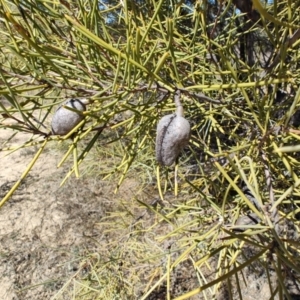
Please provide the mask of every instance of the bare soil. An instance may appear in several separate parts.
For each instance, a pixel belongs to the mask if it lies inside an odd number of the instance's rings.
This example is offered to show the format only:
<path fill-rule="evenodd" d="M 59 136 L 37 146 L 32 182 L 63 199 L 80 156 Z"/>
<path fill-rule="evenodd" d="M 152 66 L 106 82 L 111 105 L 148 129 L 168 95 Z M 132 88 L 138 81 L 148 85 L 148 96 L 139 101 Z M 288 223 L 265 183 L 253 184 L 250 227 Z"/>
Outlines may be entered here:
<path fill-rule="evenodd" d="M 71 179 L 61 188 L 60 184 L 68 170 L 67 166 L 57 169 L 57 165 L 62 156 L 59 152 L 48 147 L 38 160 L 29 175 L 22 183 L 14 195 L 5 204 L 0 210 L 0 300 L 50 299 L 77 270 L 84 256 L 97 250 L 97 240 L 101 234 L 95 227 L 95 223 L 100 220 L 113 205 L 114 199 L 113 186 L 96 178 Z M 19 178 L 35 154 L 35 149 L 27 148 L 5 156 L 8 153 L 0 152 L 1 169 L 0 176 L 0 199 L 2 199 Z M 12 134 L 8 131 L 0 130 L 0 145 Z M 27 140 L 28 136 L 18 136 L 8 145 L 19 144 Z"/>

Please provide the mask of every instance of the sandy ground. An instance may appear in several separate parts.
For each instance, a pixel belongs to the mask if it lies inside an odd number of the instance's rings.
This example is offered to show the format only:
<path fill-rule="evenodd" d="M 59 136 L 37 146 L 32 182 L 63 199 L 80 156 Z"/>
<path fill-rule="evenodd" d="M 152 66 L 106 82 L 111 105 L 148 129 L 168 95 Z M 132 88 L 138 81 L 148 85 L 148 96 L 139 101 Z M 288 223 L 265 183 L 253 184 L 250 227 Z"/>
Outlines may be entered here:
<path fill-rule="evenodd" d="M 59 152 L 47 147 L 28 176 L 22 183 L 14 195 L 5 204 L 0 210 L 0 299 L 6 300 L 49 299 L 61 288 L 65 281 L 75 273 L 84 255 L 96 250 L 96 241 L 102 233 L 95 229 L 94 225 L 112 205 L 113 195 L 112 188 L 109 188 L 107 183 L 91 178 L 71 179 L 60 189 L 60 183 L 68 170 L 67 166 L 57 169 L 57 164 L 61 157 Z M 33 157 L 35 152 L 33 148 L 19 150 L 5 157 L 6 153 L 0 152 L 1 169 L 0 174 L 0 198 L 1 200 L 20 176 Z M 10 136 L 10 132 L 0 129 L 0 145 Z M 29 137 L 25 135 L 14 139 L 10 144 L 20 144 Z"/>

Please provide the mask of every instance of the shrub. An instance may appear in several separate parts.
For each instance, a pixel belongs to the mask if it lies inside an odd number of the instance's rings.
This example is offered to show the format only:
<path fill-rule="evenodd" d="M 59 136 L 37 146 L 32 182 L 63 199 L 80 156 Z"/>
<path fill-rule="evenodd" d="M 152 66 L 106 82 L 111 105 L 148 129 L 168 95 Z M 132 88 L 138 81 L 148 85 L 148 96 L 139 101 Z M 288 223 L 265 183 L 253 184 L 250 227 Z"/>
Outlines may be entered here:
<path fill-rule="evenodd" d="M 221 286 L 232 299 L 242 299 L 242 277 L 256 271 L 267 277 L 270 289 L 269 300 L 275 297 L 291 299 L 292 287 L 298 289 L 299 260 L 298 253 L 299 182 L 298 161 L 298 101 L 300 96 L 299 83 L 299 1 L 275 1 L 266 5 L 256 0 L 249 6 L 242 1 L 233 1 L 235 5 L 216 1 L 178 1 L 97 1 L 57 2 L 23 1 L 19 5 L 12 1 L 1 1 L 1 36 L 0 40 L 1 54 L 1 128 L 12 130 L 12 138 L 21 133 L 28 133 L 28 141 L 18 148 L 36 146 L 38 151 L 20 180 L 24 179 L 47 144 L 61 142 L 70 143 L 60 165 L 73 154 L 73 167 L 66 177 L 79 176 L 79 167 L 93 147 L 103 147 L 112 143 L 120 143 L 122 157 L 101 176 L 119 175 L 119 187 L 132 166 L 142 158 L 144 168 L 155 174 L 155 161 L 154 146 L 157 123 L 163 115 L 172 113 L 176 108 L 173 99 L 176 91 L 180 91 L 186 119 L 190 122 L 192 132 L 189 145 L 174 168 L 159 168 L 157 184 L 162 199 L 174 191 L 180 197 L 165 208 L 153 207 L 140 200 L 140 204 L 154 212 L 158 218 L 147 230 L 155 232 L 163 223 L 167 231 L 158 234 L 158 242 L 166 241 L 175 244 L 160 255 L 165 267 L 163 272 L 153 276 L 141 299 L 150 299 L 165 283 L 164 298 L 185 299 L 200 294 L 212 300 Z M 58 104 L 63 103 L 66 98 L 87 98 L 90 102 L 86 110 L 80 113 L 85 117 L 74 129 L 64 136 L 53 135 L 50 131 L 51 116 Z M 180 271 L 187 267 L 195 283 L 185 290 L 173 290 Z M 21 181 L 1 200 L 0 207 L 9 199 Z M 150 253 L 146 251 L 144 259 L 150 259 Z"/>

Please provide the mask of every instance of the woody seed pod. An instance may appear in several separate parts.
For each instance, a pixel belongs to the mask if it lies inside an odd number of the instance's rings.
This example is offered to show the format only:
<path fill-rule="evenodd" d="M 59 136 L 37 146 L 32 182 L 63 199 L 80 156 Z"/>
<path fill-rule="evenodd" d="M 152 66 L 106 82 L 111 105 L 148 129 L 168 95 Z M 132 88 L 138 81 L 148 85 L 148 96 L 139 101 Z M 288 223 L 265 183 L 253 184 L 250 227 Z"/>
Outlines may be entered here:
<path fill-rule="evenodd" d="M 159 122 L 157 126 L 156 149 L 156 159 L 161 165 L 168 166 L 172 165 L 176 160 L 178 156 L 181 151 L 188 143 L 190 136 L 190 125 L 188 121 L 183 117 L 183 109 L 181 104 L 179 100 L 179 96 L 177 93 L 175 100 L 177 106 L 176 113 L 167 115 L 162 118 Z"/>
<path fill-rule="evenodd" d="M 55 135 L 65 135 L 68 133 L 85 118 L 84 117 L 83 115 L 74 111 L 68 109 L 63 106 L 66 106 L 79 111 L 84 111 L 86 110 L 86 106 L 87 100 L 71 99 L 69 99 L 62 105 L 57 109 L 52 119 L 52 133 Z"/>

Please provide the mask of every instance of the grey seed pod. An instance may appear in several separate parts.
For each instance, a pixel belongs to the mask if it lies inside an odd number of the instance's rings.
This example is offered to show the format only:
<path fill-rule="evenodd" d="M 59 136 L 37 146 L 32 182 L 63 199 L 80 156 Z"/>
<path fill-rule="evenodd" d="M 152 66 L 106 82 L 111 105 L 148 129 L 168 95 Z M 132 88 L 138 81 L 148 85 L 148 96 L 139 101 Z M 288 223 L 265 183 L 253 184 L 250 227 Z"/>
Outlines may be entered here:
<path fill-rule="evenodd" d="M 78 99 L 69 99 L 62 105 L 58 108 L 53 116 L 51 128 L 52 128 L 52 133 L 55 135 L 65 135 L 68 133 L 85 118 L 84 117 L 83 115 L 74 111 L 68 109 L 63 106 L 66 106 L 79 111 L 86 111 L 86 106 L 87 100 L 85 99 L 80 100 Z"/>
<path fill-rule="evenodd" d="M 174 96 L 174 100 L 176 107 L 176 113 L 167 115 L 162 118 L 159 122 L 157 126 L 156 149 L 156 159 L 161 165 L 168 166 L 172 165 L 176 160 L 182 149 L 188 144 L 190 137 L 190 131 L 191 131 L 189 122 L 184 118 L 183 113 L 183 108 L 180 101 L 180 92 L 181 91 L 177 90 Z"/>
<path fill-rule="evenodd" d="M 182 149 L 187 145 L 190 137 L 190 125 L 188 121 L 183 117 L 177 114 L 170 114 L 163 117 L 159 122 L 157 127 L 156 148 L 156 158 L 158 162 L 162 165 L 169 166 L 173 164 L 177 158 Z"/>

